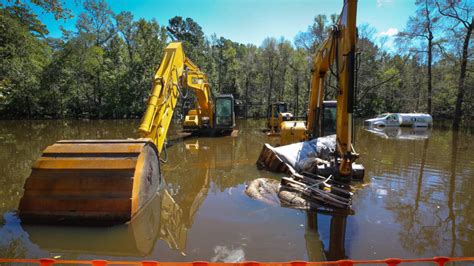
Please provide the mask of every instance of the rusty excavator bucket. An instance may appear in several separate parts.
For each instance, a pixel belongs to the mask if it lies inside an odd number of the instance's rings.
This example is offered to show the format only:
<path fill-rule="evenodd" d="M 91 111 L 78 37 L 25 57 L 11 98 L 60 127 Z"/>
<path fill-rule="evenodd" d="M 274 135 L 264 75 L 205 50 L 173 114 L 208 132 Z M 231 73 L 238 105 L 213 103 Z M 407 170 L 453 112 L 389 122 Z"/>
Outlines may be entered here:
<path fill-rule="evenodd" d="M 34 163 L 31 173 L 24 186 L 24 195 L 20 201 L 19 215 L 23 223 L 63 223 L 107 225 L 123 223 L 132 219 L 137 212 L 154 196 L 162 183 L 156 146 L 147 139 L 137 139 L 135 140 L 67 140 L 59 141 L 45 149 L 41 157 Z"/>

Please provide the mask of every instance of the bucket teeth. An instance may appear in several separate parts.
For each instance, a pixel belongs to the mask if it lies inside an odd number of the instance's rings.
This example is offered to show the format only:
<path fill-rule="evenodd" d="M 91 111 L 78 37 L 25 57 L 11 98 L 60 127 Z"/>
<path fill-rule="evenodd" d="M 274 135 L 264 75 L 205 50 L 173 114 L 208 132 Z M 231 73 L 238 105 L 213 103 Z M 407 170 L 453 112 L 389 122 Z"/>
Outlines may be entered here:
<path fill-rule="evenodd" d="M 20 202 L 19 211 L 22 222 L 29 223 L 52 223 L 56 222 L 65 223 L 116 224 L 128 221 L 156 192 L 160 183 L 161 183 L 156 149 L 153 143 L 141 140 L 102 140 L 84 141 L 59 141 L 45 149 L 41 157 L 33 164 L 32 171 L 24 186 L 24 194 Z"/>

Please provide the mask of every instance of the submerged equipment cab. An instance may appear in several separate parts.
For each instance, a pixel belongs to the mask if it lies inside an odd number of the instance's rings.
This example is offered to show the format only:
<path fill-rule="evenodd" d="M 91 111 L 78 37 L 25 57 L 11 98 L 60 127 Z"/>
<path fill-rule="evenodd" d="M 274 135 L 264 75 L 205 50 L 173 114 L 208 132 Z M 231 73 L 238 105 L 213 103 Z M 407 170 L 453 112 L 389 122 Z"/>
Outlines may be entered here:
<path fill-rule="evenodd" d="M 290 121 L 282 124 L 280 144 L 285 145 L 319 137 L 330 135 L 336 133 L 337 109 L 337 101 L 324 101 L 322 107 L 322 112 L 315 116 L 315 120 L 312 124 L 316 127 L 310 132 L 308 132 L 307 129 L 306 121 Z"/>
<path fill-rule="evenodd" d="M 234 98 L 232 94 L 223 94 L 215 97 L 215 129 L 224 132 L 232 131 L 235 126 Z"/>
<path fill-rule="evenodd" d="M 322 125 L 320 127 L 320 137 L 329 135 L 336 134 L 336 123 L 337 115 L 336 117 L 337 109 L 337 102 L 335 101 L 324 101 L 323 103 L 323 107 L 322 118 L 319 120 L 322 121 Z"/>
<path fill-rule="evenodd" d="M 289 121 L 293 119 L 293 114 L 289 112 L 289 104 L 285 102 L 274 102 L 276 103 L 269 104 L 267 111 L 267 127 L 271 130 L 280 130 L 280 126 L 283 121 Z"/>

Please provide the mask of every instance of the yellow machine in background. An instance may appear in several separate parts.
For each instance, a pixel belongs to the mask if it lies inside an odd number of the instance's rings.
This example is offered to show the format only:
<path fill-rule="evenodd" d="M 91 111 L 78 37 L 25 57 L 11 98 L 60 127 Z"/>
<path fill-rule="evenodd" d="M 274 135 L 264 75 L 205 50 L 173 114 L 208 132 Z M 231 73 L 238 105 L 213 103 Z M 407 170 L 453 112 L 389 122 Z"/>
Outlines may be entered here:
<path fill-rule="evenodd" d="M 270 104 L 269 105 L 267 111 L 267 128 L 269 128 L 271 132 L 272 133 L 279 132 L 281 128 L 281 123 L 284 121 L 289 121 L 293 119 L 293 115 L 290 111 L 289 113 L 288 103 L 284 102 L 278 102 Z"/>
<path fill-rule="evenodd" d="M 357 0 L 345 0 L 343 9 L 336 25 L 332 27 L 329 37 L 324 42 L 314 58 L 314 64 L 312 70 L 311 85 L 307 121 L 291 121 L 283 122 L 281 126 L 281 144 L 284 145 L 319 137 L 324 135 L 324 118 L 325 110 L 329 110 L 331 103 L 323 101 L 324 97 L 325 78 L 332 64 L 335 68 L 336 74 L 338 78 L 338 87 L 336 113 L 336 151 L 338 158 L 338 176 L 348 177 L 352 175 L 352 164 L 358 156 L 353 147 L 352 142 L 352 119 L 354 95 L 355 57 L 357 39 L 356 26 Z"/>
<path fill-rule="evenodd" d="M 212 95 L 209 87 L 208 78 L 206 74 L 200 71 L 198 67 L 188 60 L 186 63 L 188 70 L 183 78 L 186 80 L 187 88 L 195 91 L 197 108 L 189 110 L 185 117 L 183 124 L 183 129 L 186 131 L 190 131 L 194 132 L 199 131 L 205 131 L 215 133 L 224 133 L 231 132 L 235 126 L 234 101 L 233 96 L 229 94 L 225 95 L 219 95 L 212 99 Z"/>
<path fill-rule="evenodd" d="M 213 113 L 214 108 L 210 100 L 206 77 L 184 54 L 181 42 L 173 42 L 166 47 L 161 64 L 154 77 L 153 86 L 143 118 L 139 127 L 140 139 L 114 140 L 67 140 L 59 141 L 45 149 L 42 155 L 33 165 L 31 174 L 24 185 L 25 192 L 20 202 L 19 215 L 23 222 L 69 223 L 110 224 L 122 223 L 130 220 L 154 197 L 162 182 L 159 160 L 166 147 L 166 137 L 181 90 L 185 88 L 194 89 L 198 95 L 206 95 L 197 99 L 208 99 L 199 103 L 202 108 L 199 113 L 202 121 L 207 120 L 211 128 L 218 128 L 221 124 L 228 125 L 229 113 L 221 112 L 227 115 L 224 120 L 220 116 L 220 112 Z M 221 108 L 218 103 L 215 108 L 226 109 L 232 103 L 227 100 Z"/>

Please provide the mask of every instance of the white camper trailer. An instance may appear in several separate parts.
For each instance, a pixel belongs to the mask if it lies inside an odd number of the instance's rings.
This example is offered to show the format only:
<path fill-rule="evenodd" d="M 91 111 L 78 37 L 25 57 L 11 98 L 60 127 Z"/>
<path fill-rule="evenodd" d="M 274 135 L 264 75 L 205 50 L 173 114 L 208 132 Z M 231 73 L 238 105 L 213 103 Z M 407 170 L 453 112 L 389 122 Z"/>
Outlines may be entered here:
<path fill-rule="evenodd" d="M 397 127 L 403 126 L 410 127 L 428 127 L 432 126 L 433 121 L 431 115 L 427 114 L 415 113 L 387 113 L 379 115 L 375 118 L 365 120 L 364 125 L 370 127 L 388 127 L 392 126 Z"/>

